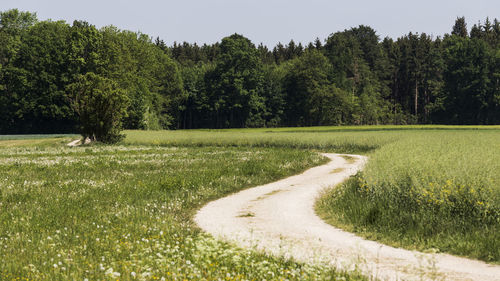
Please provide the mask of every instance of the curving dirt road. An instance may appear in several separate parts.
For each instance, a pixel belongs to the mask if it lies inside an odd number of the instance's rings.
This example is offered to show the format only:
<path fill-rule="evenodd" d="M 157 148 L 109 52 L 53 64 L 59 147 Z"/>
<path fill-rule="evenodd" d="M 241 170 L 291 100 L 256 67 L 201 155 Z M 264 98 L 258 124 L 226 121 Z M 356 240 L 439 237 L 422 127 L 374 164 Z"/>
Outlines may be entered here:
<path fill-rule="evenodd" d="M 362 168 L 367 159 L 363 156 L 353 155 L 322 154 L 332 160 L 327 164 L 310 169 L 301 174 L 272 183 L 252 188 L 209 203 L 196 214 L 195 221 L 204 230 L 221 239 L 234 243 L 239 246 L 264 251 L 270 254 L 291 257 L 298 261 L 320 264 L 326 264 L 347 270 L 357 268 L 367 275 L 385 280 L 500 280 L 500 266 L 487 264 L 482 262 L 443 254 L 427 254 L 390 247 L 376 242 L 366 240 L 326 224 L 314 213 L 314 202 L 324 188 L 332 187 L 342 182 Z M 346 161 L 345 156 L 353 157 L 356 161 Z"/>

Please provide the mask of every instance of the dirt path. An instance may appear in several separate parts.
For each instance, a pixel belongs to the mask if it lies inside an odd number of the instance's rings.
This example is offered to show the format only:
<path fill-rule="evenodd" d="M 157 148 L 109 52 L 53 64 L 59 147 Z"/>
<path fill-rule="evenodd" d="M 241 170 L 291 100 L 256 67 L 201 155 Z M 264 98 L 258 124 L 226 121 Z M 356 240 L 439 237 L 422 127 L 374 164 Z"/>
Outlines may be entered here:
<path fill-rule="evenodd" d="M 81 141 L 80 139 L 76 139 L 78 140 L 71 141 L 71 142 L 66 145 L 72 147 L 79 146 L 81 142 Z"/>
<path fill-rule="evenodd" d="M 81 139 L 76 139 L 78 140 L 71 141 L 71 142 L 66 145 L 72 147 L 80 146 L 82 144 Z M 90 143 L 90 139 L 86 138 L 88 139 L 85 139 L 85 144 L 89 144 Z"/>
<path fill-rule="evenodd" d="M 365 274 L 385 280 L 500 280 L 500 266 L 489 265 L 483 262 L 441 254 L 427 254 L 390 247 L 376 242 L 365 240 L 352 234 L 333 227 L 322 221 L 314 212 L 314 202 L 324 188 L 337 185 L 362 168 L 367 159 L 363 156 L 349 155 L 357 160 L 350 164 L 339 154 L 323 154 L 332 160 L 330 163 L 310 169 L 302 174 L 294 176 L 269 184 L 252 188 L 209 203 L 199 211 L 195 217 L 196 223 L 204 230 L 219 238 L 241 246 L 264 251 L 271 254 L 292 257 L 298 261 L 321 264 L 327 264 L 346 269 L 358 268 Z"/>

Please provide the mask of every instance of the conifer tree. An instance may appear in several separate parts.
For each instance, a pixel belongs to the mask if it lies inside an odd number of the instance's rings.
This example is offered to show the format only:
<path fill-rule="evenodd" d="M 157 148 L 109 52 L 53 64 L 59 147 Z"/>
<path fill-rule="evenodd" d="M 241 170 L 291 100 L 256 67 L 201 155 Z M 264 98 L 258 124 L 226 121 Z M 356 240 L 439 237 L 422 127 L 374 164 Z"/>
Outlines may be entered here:
<path fill-rule="evenodd" d="M 465 17 L 460 17 L 456 19 L 456 20 L 452 30 L 452 35 L 456 35 L 464 38 L 468 36 L 468 32 L 465 20 Z"/>

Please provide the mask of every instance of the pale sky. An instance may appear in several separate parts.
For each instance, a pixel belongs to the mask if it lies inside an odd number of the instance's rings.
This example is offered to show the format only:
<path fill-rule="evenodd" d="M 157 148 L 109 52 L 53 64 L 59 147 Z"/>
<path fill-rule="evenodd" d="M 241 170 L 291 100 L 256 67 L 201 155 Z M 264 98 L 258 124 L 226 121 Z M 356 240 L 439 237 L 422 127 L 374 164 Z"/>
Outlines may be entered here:
<path fill-rule="evenodd" d="M 288 43 L 291 39 L 306 44 L 318 37 L 323 41 L 329 34 L 363 24 L 371 26 L 381 38 L 388 36 L 394 39 L 410 32 L 424 32 L 430 35 L 439 36 L 450 32 L 456 18 L 465 16 L 469 28 L 480 20 L 500 18 L 500 0 L 362 0 L 330 0 L 175 0 L 143 0 L 139 1 L 118 0 L 0 0 L 0 10 L 4 11 L 13 8 L 37 13 L 38 19 L 64 20 L 71 24 L 75 19 L 84 20 L 99 27 L 113 24 L 121 29 L 140 31 L 155 38 L 159 36 L 170 46 L 174 41 L 181 42 L 214 43 L 226 36 L 236 33 L 243 34 L 256 44 L 263 43 L 271 48 L 279 42 Z"/>

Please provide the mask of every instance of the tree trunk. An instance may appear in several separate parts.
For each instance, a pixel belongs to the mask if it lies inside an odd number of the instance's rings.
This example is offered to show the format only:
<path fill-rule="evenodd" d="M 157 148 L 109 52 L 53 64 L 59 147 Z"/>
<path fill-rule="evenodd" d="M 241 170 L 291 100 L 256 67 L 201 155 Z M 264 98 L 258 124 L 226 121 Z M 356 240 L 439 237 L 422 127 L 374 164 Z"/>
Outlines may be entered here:
<path fill-rule="evenodd" d="M 418 80 L 416 80 L 415 83 L 415 87 L 414 104 L 415 115 L 417 118 L 418 121 Z"/>
<path fill-rule="evenodd" d="M 429 95 L 428 95 L 426 87 L 425 86 L 424 93 L 424 101 L 425 99 L 424 108 L 424 122 L 427 123 L 428 123 L 429 115 L 428 104 L 429 106 Z"/>

